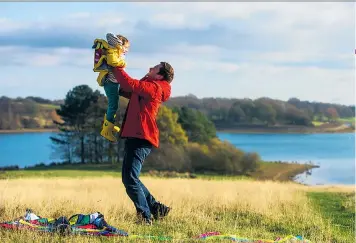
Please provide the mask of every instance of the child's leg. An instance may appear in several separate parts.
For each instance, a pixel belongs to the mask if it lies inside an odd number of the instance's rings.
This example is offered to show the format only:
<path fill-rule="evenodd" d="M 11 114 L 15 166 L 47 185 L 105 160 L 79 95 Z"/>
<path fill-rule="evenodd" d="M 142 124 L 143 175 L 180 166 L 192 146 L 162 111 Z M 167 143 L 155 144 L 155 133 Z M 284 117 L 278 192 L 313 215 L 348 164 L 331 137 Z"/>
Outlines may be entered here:
<path fill-rule="evenodd" d="M 108 99 L 108 106 L 106 114 L 106 118 L 109 122 L 114 123 L 115 121 L 115 115 L 118 108 L 119 96 L 118 97 L 119 84 L 117 83 L 112 82 L 108 80 L 108 81 L 105 82 L 104 87 L 105 92 Z"/>

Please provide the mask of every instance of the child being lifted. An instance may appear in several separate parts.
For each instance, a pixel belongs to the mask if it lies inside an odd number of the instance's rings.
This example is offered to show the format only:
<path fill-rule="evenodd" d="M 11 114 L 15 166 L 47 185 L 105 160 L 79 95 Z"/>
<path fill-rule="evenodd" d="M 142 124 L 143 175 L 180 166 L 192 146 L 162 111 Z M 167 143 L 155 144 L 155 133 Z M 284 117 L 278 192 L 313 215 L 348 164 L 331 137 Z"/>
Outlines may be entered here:
<path fill-rule="evenodd" d="M 104 122 L 100 134 L 105 138 L 114 143 L 118 142 L 116 138 L 112 132 L 119 132 L 120 128 L 114 125 L 117 111 L 119 107 L 119 90 L 120 86 L 113 74 L 110 70 L 110 66 L 113 67 L 126 67 L 125 55 L 129 49 L 130 43 L 127 38 L 121 35 L 114 35 L 109 32 L 106 36 L 106 40 L 100 39 L 95 39 L 94 44 L 92 48 L 95 49 L 94 56 L 94 67 L 93 72 L 99 72 L 97 80 L 99 86 L 103 87 L 108 100 L 108 105 L 107 110 L 104 117 Z"/>

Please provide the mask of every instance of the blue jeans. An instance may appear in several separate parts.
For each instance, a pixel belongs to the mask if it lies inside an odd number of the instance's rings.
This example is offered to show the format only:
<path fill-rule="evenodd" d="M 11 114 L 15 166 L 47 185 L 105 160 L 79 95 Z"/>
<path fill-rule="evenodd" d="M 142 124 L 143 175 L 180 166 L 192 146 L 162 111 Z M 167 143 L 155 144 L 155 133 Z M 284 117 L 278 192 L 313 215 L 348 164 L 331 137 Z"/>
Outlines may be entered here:
<path fill-rule="evenodd" d="M 156 202 L 155 198 L 154 198 L 140 180 L 139 177 L 142 167 L 143 163 L 145 159 L 150 153 L 152 149 L 152 145 L 146 140 L 135 138 L 127 138 L 125 145 L 125 152 L 122 169 L 122 181 L 126 189 L 127 194 L 133 202 L 136 209 L 137 213 L 142 215 L 145 219 L 151 219 L 151 208 Z"/>
<path fill-rule="evenodd" d="M 114 123 L 115 123 L 115 119 L 114 117 L 118 109 L 119 105 L 119 90 L 120 86 L 118 83 L 114 83 L 110 81 L 106 81 L 104 84 L 104 90 L 108 100 L 108 105 L 106 113 L 106 118 L 109 122 Z"/>

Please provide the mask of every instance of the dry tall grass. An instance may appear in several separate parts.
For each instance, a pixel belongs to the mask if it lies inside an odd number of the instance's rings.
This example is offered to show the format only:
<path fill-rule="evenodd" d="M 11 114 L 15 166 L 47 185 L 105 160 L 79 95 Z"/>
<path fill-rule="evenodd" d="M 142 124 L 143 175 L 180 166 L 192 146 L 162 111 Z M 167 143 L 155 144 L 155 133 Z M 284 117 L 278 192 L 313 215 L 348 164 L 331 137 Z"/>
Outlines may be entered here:
<path fill-rule="evenodd" d="M 319 214 L 313 210 L 305 194 L 306 187 L 292 183 L 259 182 L 247 181 L 211 181 L 180 179 L 163 179 L 143 178 L 142 180 L 155 196 L 159 200 L 173 208 L 168 218 L 161 222 L 156 223 L 151 227 L 135 225 L 135 211 L 132 203 L 127 196 L 120 179 L 106 177 L 100 178 L 70 179 L 66 178 L 40 179 L 24 179 L 0 180 L 0 221 L 11 220 L 23 214 L 26 208 L 32 208 L 34 212 L 43 217 L 49 217 L 70 216 L 77 213 L 92 213 L 98 211 L 104 214 L 108 223 L 131 234 L 148 235 L 146 234 L 171 236 L 177 239 L 188 239 L 208 231 L 218 231 L 228 234 L 236 234 L 243 237 L 254 238 L 274 239 L 279 236 L 285 236 L 291 234 L 306 234 L 310 241 L 326 243 L 331 242 L 331 227 L 329 223 L 323 220 Z M 47 235 L 41 235 L 37 233 L 2 231 L 0 231 L 1 242 L 57 242 L 64 239 Z M 66 237 L 64 242 L 88 242 L 89 237 Z M 121 242 L 123 238 L 118 239 L 110 239 L 110 241 Z M 97 237 L 89 242 L 100 241 Z"/>

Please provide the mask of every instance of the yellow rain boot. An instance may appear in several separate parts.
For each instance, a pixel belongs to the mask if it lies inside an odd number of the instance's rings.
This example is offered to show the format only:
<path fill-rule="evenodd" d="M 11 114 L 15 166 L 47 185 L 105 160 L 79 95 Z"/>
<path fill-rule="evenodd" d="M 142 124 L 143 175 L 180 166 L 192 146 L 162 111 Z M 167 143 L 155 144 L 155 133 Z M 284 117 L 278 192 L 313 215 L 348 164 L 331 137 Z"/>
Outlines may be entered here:
<path fill-rule="evenodd" d="M 114 126 L 115 125 L 107 120 L 106 119 L 106 114 L 105 117 L 101 133 L 99 134 L 110 141 L 114 143 L 117 143 L 117 139 L 116 138 L 113 134 Z"/>

